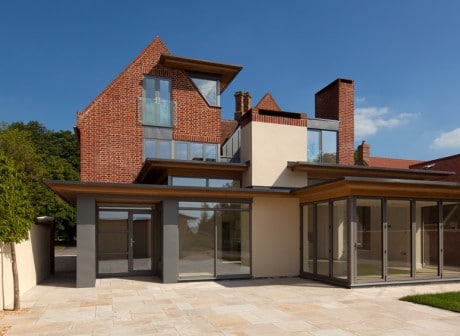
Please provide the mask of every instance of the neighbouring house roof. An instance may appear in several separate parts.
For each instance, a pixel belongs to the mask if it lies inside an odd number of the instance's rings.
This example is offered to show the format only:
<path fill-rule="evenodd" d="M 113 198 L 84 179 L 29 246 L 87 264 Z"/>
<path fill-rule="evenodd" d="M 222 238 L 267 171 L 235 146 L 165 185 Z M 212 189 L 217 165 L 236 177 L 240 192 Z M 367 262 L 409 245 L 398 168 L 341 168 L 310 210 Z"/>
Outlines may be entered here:
<path fill-rule="evenodd" d="M 222 93 L 225 89 L 235 77 L 241 70 L 243 66 L 234 65 L 203 60 L 176 56 L 168 54 L 162 54 L 159 59 L 159 63 L 167 67 L 180 69 L 193 72 L 202 73 L 212 74 L 220 76 L 220 92 Z"/>
<path fill-rule="evenodd" d="M 220 177 L 225 178 L 241 178 L 242 173 L 248 169 L 248 164 L 205 161 L 178 160 L 162 159 L 147 159 L 144 163 L 134 182 L 134 183 L 145 184 L 151 184 L 160 183 L 168 177 L 173 175 L 178 176 Z"/>
<path fill-rule="evenodd" d="M 221 144 L 224 144 L 233 133 L 236 129 L 238 126 L 238 122 L 235 120 L 221 120 Z"/>
<path fill-rule="evenodd" d="M 460 182 L 460 154 L 455 155 L 449 156 L 436 159 L 417 163 L 410 166 L 411 170 L 412 169 L 435 170 L 452 171 L 457 174 L 449 176 L 443 180 L 449 181 L 453 181 Z"/>
<path fill-rule="evenodd" d="M 401 168 L 406 169 L 410 168 L 411 165 L 414 165 L 419 163 L 422 161 L 417 160 L 413 160 L 401 159 L 393 158 L 373 157 L 369 157 L 369 160 L 366 162 L 369 167 L 376 167 L 397 168 Z"/>
<path fill-rule="evenodd" d="M 267 92 L 258 103 L 255 107 L 256 108 L 264 110 L 281 111 L 281 109 L 274 98 L 271 94 L 272 93 Z"/>
<path fill-rule="evenodd" d="M 431 171 L 410 169 L 375 167 L 352 165 L 328 164 L 324 164 L 304 162 L 296 161 L 298 162 L 288 162 L 287 167 L 295 171 L 302 171 L 308 173 L 308 178 L 315 179 L 331 179 L 340 178 L 344 176 L 367 177 L 373 178 L 402 179 L 427 180 L 433 180 L 445 177 L 455 173 L 443 171 Z"/>
<path fill-rule="evenodd" d="M 252 198 L 256 196 L 271 197 L 278 197 L 289 196 L 290 189 L 248 188 L 216 188 L 194 187 L 184 187 L 165 185 L 118 183 L 96 182 L 62 181 L 48 180 L 44 183 L 63 199 L 70 204 L 76 205 L 77 195 L 96 195 L 99 201 L 108 202 L 138 203 L 143 201 L 147 203 L 158 201 L 165 198 L 194 198 L 235 199 Z"/>

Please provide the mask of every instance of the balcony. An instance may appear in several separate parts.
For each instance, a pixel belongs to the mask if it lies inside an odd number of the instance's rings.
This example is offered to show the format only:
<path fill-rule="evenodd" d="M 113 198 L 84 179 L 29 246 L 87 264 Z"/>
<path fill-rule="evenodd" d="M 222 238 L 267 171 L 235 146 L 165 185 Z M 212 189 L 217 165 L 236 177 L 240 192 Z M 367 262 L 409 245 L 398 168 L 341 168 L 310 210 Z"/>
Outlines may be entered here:
<path fill-rule="evenodd" d="M 139 122 L 144 125 L 166 127 L 174 127 L 175 121 L 176 102 L 169 100 L 157 98 L 152 98 L 138 97 Z"/>

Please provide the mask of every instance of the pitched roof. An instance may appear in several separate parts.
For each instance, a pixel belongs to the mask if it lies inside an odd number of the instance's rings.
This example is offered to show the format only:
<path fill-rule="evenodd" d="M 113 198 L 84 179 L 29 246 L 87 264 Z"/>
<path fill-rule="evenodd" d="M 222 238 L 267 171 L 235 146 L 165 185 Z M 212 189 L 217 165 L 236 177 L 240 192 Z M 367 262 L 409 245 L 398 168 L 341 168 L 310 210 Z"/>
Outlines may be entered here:
<path fill-rule="evenodd" d="M 238 122 L 234 120 L 221 120 L 221 144 L 224 144 L 226 141 L 233 133 L 237 127 L 238 126 Z"/>
<path fill-rule="evenodd" d="M 273 97 L 269 92 L 267 92 L 258 103 L 255 107 L 255 108 L 267 110 L 277 111 L 281 111 L 281 109 L 274 98 Z"/>
<path fill-rule="evenodd" d="M 421 162 L 422 161 L 416 160 L 399 159 L 393 158 L 373 157 L 369 157 L 369 160 L 367 161 L 367 165 L 371 167 L 393 168 L 396 168 L 409 169 L 411 165 L 417 164 Z"/>

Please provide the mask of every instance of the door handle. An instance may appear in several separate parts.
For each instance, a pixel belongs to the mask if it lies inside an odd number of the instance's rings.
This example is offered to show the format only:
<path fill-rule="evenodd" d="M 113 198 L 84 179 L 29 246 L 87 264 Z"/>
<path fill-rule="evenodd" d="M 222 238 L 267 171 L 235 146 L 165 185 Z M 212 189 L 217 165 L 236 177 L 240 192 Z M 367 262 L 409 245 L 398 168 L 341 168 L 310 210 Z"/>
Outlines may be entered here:
<path fill-rule="evenodd" d="M 133 245 L 135 242 L 131 237 L 130 242 L 130 246 L 133 247 Z"/>

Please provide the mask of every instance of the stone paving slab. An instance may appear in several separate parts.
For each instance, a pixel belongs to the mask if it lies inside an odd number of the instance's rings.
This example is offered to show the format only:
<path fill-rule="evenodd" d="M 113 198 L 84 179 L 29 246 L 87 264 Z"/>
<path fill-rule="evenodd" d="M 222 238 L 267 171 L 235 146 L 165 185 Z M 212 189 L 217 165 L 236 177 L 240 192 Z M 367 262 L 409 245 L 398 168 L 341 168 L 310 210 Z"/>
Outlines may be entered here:
<path fill-rule="evenodd" d="M 7 315 L 0 321 L 0 326 L 11 326 L 7 335 L 51 336 L 64 335 L 177 335 L 181 336 L 226 335 L 308 335 L 312 336 L 393 335 L 460 335 L 460 314 L 397 300 L 406 295 L 460 290 L 460 283 L 344 289 L 298 278 L 269 279 L 192 282 L 173 284 L 162 284 L 155 278 L 150 277 L 98 279 L 95 288 L 77 289 L 72 279 L 55 277 L 23 294 L 21 306 L 28 309 L 23 313 Z"/>

